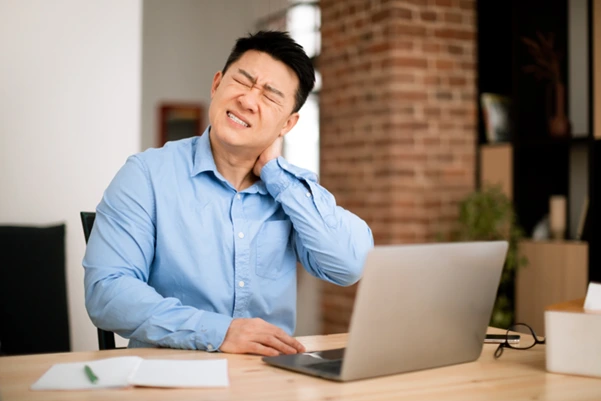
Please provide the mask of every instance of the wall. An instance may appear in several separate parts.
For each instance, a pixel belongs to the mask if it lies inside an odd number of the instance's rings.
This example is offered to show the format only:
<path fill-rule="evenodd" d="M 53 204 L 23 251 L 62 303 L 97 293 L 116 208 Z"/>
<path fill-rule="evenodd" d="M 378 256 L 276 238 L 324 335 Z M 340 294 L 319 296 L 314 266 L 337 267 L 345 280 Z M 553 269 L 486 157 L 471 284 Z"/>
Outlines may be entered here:
<path fill-rule="evenodd" d="M 255 29 L 254 23 L 266 14 L 281 8 L 282 0 L 179 0 L 175 1 L 145 0 L 143 13 L 142 104 L 142 149 L 157 146 L 158 127 L 156 114 L 159 103 L 168 101 L 187 102 L 201 102 L 207 109 L 210 101 L 210 89 L 214 74 L 222 68 L 236 39 Z M 205 127 L 208 122 L 205 109 Z"/>
<path fill-rule="evenodd" d="M 0 64 L 0 175 L 0 224 L 26 224 L 43 225 L 63 222 L 67 224 L 66 242 L 67 280 L 72 350 L 87 350 L 97 348 L 96 332 L 87 315 L 84 304 L 82 260 L 85 246 L 79 215 L 80 210 L 94 210 L 111 178 L 129 155 L 139 149 L 140 135 L 140 67 L 142 3 L 138 0 L 129 1 L 113 0 L 83 2 L 76 0 L 61 0 L 49 2 L 41 0 L 2 0 L 0 4 L 0 50 L 3 58 Z"/>
<path fill-rule="evenodd" d="M 96 332 L 86 313 L 83 298 L 83 269 L 81 265 L 85 247 L 79 216 L 80 210 L 94 210 L 105 188 L 129 155 L 156 144 L 156 124 L 155 107 L 160 100 L 169 99 L 208 102 L 213 74 L 222 67 L 235 38 L 255 29 L 255 22 L 283 8 L 288 3 L 284 0 L 183 0 L 166 2 L 154 0 L 123 2 L 116 0 L 82 3 L 75 0 L 62 0 L 50 3 L 39 0 L 2 0 L 0 4 L 0 14 L 6 17 L 0 27 L 0 48 L 4 57 L 0 67 L 0 189 L 0 224 L 49 224 L 67 222 L 66 245 L 69 307 L 73 351 L 97 349 Z M 299 277 L 299 334 L 315 333 L 317 314 L 315 283 L 302 271 Z M 117 342 L 121 347 L 125 342 L 118 337 Z"/>
<path fill-rule="evenodd" d="M 476 20 L 474 0 L 433 0 L 428 2 L 411 0 L 383 1 L 356 0 L 350 1 L 322 0 L 322 51 L 319 61 L 323 80 L 320 115 L 321 137 L 320 160 L 322 184 L 333 192 L 339 204 L 363 217 L 373 230 L 376 244 L 433 242 L 438 234 L 448 232 L 458 217 L 458 201 L 475 188 L 476 81 Z M 324 333 L 347 331 L 356 287 L 342 288 L 324 285 L 323 295 Z"/>

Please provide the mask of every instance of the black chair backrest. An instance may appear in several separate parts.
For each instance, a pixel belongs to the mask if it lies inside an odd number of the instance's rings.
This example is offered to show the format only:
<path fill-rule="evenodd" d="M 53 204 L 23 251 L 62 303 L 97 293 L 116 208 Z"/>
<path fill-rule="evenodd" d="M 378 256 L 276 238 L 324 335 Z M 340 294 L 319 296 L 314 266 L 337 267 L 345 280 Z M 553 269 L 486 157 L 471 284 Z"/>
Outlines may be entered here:
<path fill-rule="evenodd" d="M 0 226 L 0 355 L 17 355 L 66 352 L 71 351 L 70 340 L 65 264 L 65 237 L 66 227 L 64 223 L 50 226 L 30 226 L 4 225 Z"/>
<path fill-rule="evenodd" d="M 107 331 L 98 328 L 98 342 L 100 350 L 116 349 L 114 333 Z M 93 212 L 80 212 L 83 230 L 86 243 L 87 244 L 89 237 L 91 233 L 95 218 L 96 214 Z"/>

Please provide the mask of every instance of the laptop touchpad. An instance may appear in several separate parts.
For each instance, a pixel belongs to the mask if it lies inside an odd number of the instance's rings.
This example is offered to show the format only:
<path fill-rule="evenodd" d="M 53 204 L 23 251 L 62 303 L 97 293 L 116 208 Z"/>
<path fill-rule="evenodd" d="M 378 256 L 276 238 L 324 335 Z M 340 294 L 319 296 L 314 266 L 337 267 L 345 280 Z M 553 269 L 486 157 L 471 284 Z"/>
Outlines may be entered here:
<path fill-rule="evenodd" d="M 335 349 L 322 351 L 312 352 L 305 353 L 305 355 L 309 355 L 315 358 L 315 359 L 330 360 L 339 360 L 343 358 L 344 354 L 345 348 L 338 348 L 340 349 Z"/>

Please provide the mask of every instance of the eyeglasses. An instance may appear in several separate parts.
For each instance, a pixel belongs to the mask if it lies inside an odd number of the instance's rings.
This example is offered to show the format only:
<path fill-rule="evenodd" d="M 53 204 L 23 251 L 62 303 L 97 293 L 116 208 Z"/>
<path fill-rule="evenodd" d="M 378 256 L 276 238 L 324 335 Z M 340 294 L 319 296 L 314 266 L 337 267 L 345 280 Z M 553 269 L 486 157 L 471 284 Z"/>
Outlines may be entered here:
<path fill-rule="evenodd" d="M 508 348 L 520 350 L 525 350 L 533 347 L 538 344 L 545 344 L 545 338 L 537 336 L 534 330 L 528 325 L 524 323 L 516 323 L 508 328 L 505 335 L 505 341 L 499 345 L 494 354 L 495 359 L 501 357 L 505 348 Z M 510 341 L 511 332 L 515 332 L 527 334 L 520 336 L 519 342 L 515 342 Z"/>

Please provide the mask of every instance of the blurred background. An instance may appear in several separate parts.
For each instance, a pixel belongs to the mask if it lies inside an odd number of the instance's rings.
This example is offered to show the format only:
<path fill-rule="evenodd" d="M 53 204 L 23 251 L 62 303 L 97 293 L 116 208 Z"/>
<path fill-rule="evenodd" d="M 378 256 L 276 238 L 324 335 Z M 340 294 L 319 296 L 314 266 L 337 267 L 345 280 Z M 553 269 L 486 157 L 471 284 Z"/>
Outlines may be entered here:
<path fill-rule="evenodd" d="M 542 322 L 542 310 L 546 304 L 583 295 L 589 280 L 601 280 L 599 269 L 599 209 L 599 135 L 595 135 L 593 73 L 596 67 L 593 21 L 599 11 L 594 0 L 539 0 L 494 2 L 470 0 L 126 0 L 0 0 L 0 241 L 2 247 L 0 340 L 53 330 L 63 342 L 57 350 L 97 350 L 96 331 L 85 312 L 81 261 L 86 250 L 79 211 L 94 211 L 107 185 L 129 155 L 179 138 L 199 134 L 206 126 L 212 76 L 222 68 L 236 38 L 260 29 L 288 30 L 315 62 L 318 83 L 301 112 L 299 124 L 286 136 L 284 154 L 292 163 L 318 173 L 321 183 L 333 193 L 339 205 L 364 218 L 373 229 L 376 245 L 457 240 L 511 239 L 512 247 L 495 312 L 498 327 L 521 317 Z M 340 288 L 319 283 L 299 269 L 299 310 L 297 335 L 340 332 L 347 330 L 356 287 Z M 40 322 L 36 328 L 14 330 L 14 322 Z M 48 348 L 36 348 L 39 339 L 27 340 L 29 349 L 47 353 Z M 528 265 L 532 268 L 520 279 L 519 267 Z M 552 273 L 536 266 L 553 264 Z"/>

